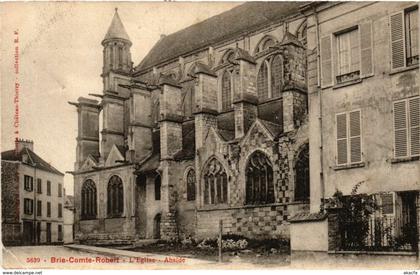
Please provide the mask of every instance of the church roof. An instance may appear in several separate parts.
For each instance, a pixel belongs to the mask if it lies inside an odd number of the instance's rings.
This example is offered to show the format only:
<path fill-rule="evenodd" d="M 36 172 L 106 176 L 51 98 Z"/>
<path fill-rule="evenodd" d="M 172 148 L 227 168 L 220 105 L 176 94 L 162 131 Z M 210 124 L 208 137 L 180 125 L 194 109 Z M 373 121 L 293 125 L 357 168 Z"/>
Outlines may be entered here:
<path fill-rule="evenodd" d="M 165 36 L 158 41 L 137 67 L 135 71 L 142 71 L 158 64 L 169 60 L 190 52 L 230 38 L 236 37 L 246 33 L 251 32 L 271 23 L 279 22 L 287 16 L 297 13 L 299 9 L 305 2 L 282 2 L 251 2 L 243 4 L 230 10 L 188 27 L 172 34 Z"/>
<path fill-rule="evenodd" d="M 28 155 L 28 159 L 25 163 L 29 165 L 34 166 L 38 169 L 46 171 L 52 173 L 60 175 L 65 175 L 59 171 L 44 160 L 34 152 L 30 149 L 26 147 L 25 147 L 17 153 L 15 150 L 11 150 L 5 151 L 1 153 L 1 160 L 16 161 L 23 162 L 23 155 Z"/>
<path fill-rule="evenodd" d="M 130 41 L 130 39 L 123 25 L 118 13 L 117 9 L 116 8 L 114 16 L 103 41 L 110 39 L 114 39 L 114 38 L 127 40 Z"/>

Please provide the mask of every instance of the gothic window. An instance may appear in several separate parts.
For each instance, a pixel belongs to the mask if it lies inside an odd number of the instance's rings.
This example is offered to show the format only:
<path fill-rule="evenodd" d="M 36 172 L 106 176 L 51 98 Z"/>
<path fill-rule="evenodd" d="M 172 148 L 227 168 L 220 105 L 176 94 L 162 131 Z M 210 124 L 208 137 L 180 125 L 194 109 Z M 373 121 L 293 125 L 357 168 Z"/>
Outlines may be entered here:
<path fill-rule="evenodd" d="M 196 177 L 194 169 L 190 169 L 187 174 L 186 180 L 187 190 L 187 200 L 189 201 L 193 201 L 195 200 L 196 186 Z"/>
<path fill-rule="evenodd" d="M 255 54 L 262 52 L 272 47 L 276 44 L 276 41 L 272 38 L 269 36 L 267 36 L 262 39 L 261 40 L 258 44 L 255 50 Z"/>
<path fill-rule="evenodd" d="M 160 200 L 161 198 L 161 176 L 159 175 L 157 175 L 155 179 L 154 185 L 155 195 L 155 200 Z"/>
<path fill-rule="evenodd" d="M 259 151 L 257 151 L 251 155 L 247 164 L 245 173 L 246 179 L 246 204 L 253 204 L 257 205 L 264 204 L 274 203 L 274 192 L 273 175 L 273 171 L 271 163 L 265 154 Z"/>
<path fill-rule="evenodd" d="M 271 39 L 267 39 L 262 45 L 262 46 L 261 50 L 263 51 L 267 49 L 270 49 L 268 48 L 274 46 L 275 42 Z"/>
<path fill-rule="evenodd" d="M 225 71 L 223 74 L 222 79 L 222 111 L 227 111 L 231 109 L 232 107 L 232 91 L 231 78 L 231 74 L 229 71 Z"/>
<path fill-rule="evenodd" d="M 216 204 L 227 203 L 228 199 L 227 197 L 228 191 L 228 180 L 226 172 L 221 163 L 217 159 L 212 159 L 204 170 L 204 200 L 204 204 L 208 205 L 209 204 Z"/>
<path fill-rule="evenodd" d="M 307 144 L 299 153 L 297 159 L 295 166 L 296 181 L 295 186 L 295 201 L 301 201 L 309 199 L 310 184 L 309 177 L 309 148 Z"/>
<path fill-rule="evenodd" d="M 268 68 L 267 63 L 268 62 L 264 61 L 263 62 L 258 73 L 257 80 L 257 86 L 258 96 L 259 100 L 264 100 L 268 98 Z"/>
<path fill-rule="evenodd" d="M 282 66 L 282 61 L 280 55 L 276 55 L 272 60 L 271 65 L 271 84 L 272 98 L 280 97 L 282 88 L 282 75 L 283 71 Z"/>
<path fill-rule="evenodd" d="M 123 213 L 124 198 L 123 191 L 123 183 L 120 177 L 119 177 L 115 175 L 110 178 L 110 179 L 108 183 L 108 187 L 107 190 L 108 194 L 107 198 L 108 198 L 107 208 L 108 216 L 113 217 L 117 217 L 122 215 Z"/>
<path fill-rule="evenodd" d="M 96 219 L 97 211 L 97 192 L 95 183 L 91 180 L 89 179 L 84 182 L 82 186 L 81 197 L 81 218 L 84 219 Z"/>
<path fill-rule="evenodd" d="M 227 64 L 233 60 L 234 56 L 234 52 L 232 50 L 228 50 L 223 56 L 221 60 L 221 64 Z"/>

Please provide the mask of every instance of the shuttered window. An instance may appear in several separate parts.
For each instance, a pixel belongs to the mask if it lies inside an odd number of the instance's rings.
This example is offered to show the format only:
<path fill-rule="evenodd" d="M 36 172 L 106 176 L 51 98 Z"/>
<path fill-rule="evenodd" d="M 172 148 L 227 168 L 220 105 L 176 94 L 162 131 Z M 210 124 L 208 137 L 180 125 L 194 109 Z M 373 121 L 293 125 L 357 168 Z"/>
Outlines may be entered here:
<path fill-rule="evenodd" d="M 390 16 L 390 28 L 391 50 L 391 68 L 394 69 L 404 68 L 406 66 L 414 65 L 419 63 L 418 34 L 418 8 L 416 7 L 395 13 Z"/>
<path fill-rule="evenodd" d="M 420 96 L 395 102 L 394 103 L 394 156 L 397 158 L 415 156 L 420 156 Z"/>
<path fill-rule="evenodd" d="M 321 62 L 321 83 L 322 87 L 325 87 L 333 84 L 332 73 L 332 44 L 331 46 L 332 41 L 330 34 L 329 36 L 323 37 L 321 40 L 320 50 L 321 58 L 320 56 Z"/>
<path fill-rule="evenodd" d="M 337 144 L 336 142 L 337 152 L 336 161 L 338 166 L 343 165 L 358 163 L 362 162 L 362 152 L 361 129 L 361 110 L 357 110 L 352 112 L 337 114 L 336 117 L 336 136 Z"/>

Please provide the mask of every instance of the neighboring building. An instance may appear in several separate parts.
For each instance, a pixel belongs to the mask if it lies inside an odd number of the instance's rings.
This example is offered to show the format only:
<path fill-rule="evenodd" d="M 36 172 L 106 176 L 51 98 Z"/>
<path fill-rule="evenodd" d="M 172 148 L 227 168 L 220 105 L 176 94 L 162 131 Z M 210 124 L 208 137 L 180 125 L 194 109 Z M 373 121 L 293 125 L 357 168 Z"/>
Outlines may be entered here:
<path fill-rule="evenodd" d="M 103 41 L 103 93 L 96 95 L 102 102 L 80 97 L 75 105 L 78 111 L 77 154 L 74 173 L 75 241 L 87 243 L 132 242 L 139 238 L 183 238 L 191 235 L 200 238 L 217 235 L 219 220 L 223 220 L 224 231 L 254 238 L 289 237 L 288 217 L 296 212 L 309 209 L 309 147 L 307 117 L 306 64 L 306 18 L 299 11 L 300 2 L 255 2 L 242 5 L 160 39 L 137 67 L 133 67 L 130 51 L 131 43 L 117 12 Z M 103 125 L 99 125 L 99 115 L 103 117 Z"/>
<path fill-rule="evenodd" d="M 63 214 L 64 226 L 64 238 L 63 240 L 65 244 L 69 244 L 74 242 L 74 214 L 75 210 L 74 205 L 74 197 L 70 195 L 65 195 L 64 210 Z"/>
<path fill-rule="evenodd" d="M 16 140 L 16 149 L 7 151 L 1 153 L 1 178 L 2 212 L 2 240 L 4 245 L 21 245 L 40 244 L 63 243 L 63 185 L 64 175 L 45 161 L 34 152 L 33 145 L 33 141 L 23 140 Z"/>
<path fill-rule="evenodd" d="M 325 3 L 308 4 L 302 11 L 308 18 L 307 38 L 308 70 L 311 199 L 309 215 L 299 215 L 292 219 L 291 236 L 292 250 L 330 251 L 355 250 L 406 251 L 413 253 L 418 251 L 420 219 L 420 146 L 419 39 L 418 4 L 414 2 L 363 2 Z M 378 208 L 365 217 L 368 223 L 367 236 L 354 241 L 354 221 L 344 220 L 343 213 L 353 209 L 344 209 L 334 195 L 338 190 L 345 195 L 365 194 L 365 199 L 372 198 Z M 354 208 L 361 201 L 354 201 Z M 351 191 L 357 186 L 357 192 Z"/>

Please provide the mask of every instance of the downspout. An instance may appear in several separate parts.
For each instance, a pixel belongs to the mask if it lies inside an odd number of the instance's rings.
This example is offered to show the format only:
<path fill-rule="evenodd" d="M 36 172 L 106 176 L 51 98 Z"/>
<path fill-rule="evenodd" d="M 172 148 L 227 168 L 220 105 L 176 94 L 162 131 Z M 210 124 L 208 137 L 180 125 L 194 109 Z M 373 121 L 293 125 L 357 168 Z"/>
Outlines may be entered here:
<path fill-rule="evenodd" d="M 317 11 L 315 6 L 313 6 L 314 15 L 316 28 L 317 52 L 317 87 L 318 95 L 319 117 L 318 116 L 319 124 L 319 130 L 320 144 L 319 148 L 320 164 L 320 186 L 321 198 L 320 211 L 323 212 L 325 211 L 324 207 L 325 193 L 324 173 L 323 164 L 323 142 L 322 119 L 322 93 L 320 75 L 321 75 L 320 54 L 320 46 L 319 23 Z"/>

